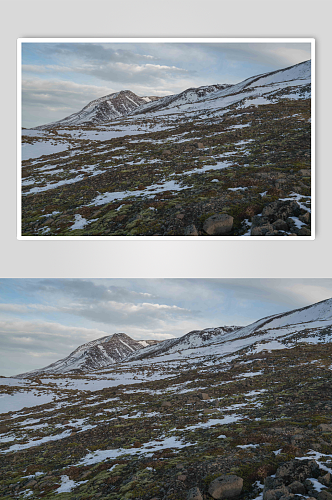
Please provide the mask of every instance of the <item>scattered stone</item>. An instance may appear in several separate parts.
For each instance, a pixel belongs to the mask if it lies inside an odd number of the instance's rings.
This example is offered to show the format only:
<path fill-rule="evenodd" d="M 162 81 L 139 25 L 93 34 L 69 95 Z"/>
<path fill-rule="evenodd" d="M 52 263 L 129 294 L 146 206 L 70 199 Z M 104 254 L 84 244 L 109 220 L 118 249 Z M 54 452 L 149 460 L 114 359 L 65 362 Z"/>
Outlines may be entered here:
<path fill-rule="evenodd" d="M 279 219 L 273 223 L 273 228 L 277 230 L 289 231 L 287 230 L 289 229 L 287 224 L 284 220 L 280 219 Z"/>
<path fill-rule="evenodd" d="M 332 424 L 319 424 L 317 428 L 323 432 L 332 432 Z"/>
<path fill-rule="evenodd" d="M 37 486 L 37 482 L 36 480 L 32 480 L 28 482 L 25 487 L 27 488 L 31 488 L 35 486 L 36 484 Z"/>
<path fill-rule="evenodd" d="M 311 216 L 309 212 L 307 212 L 303 215 L 299 216 L 299 219 L 306 224 L 309 224 L 310 222 Z"/>
<path fill-rule="evenodd" d="M 198 487 L 193 487 L 195 488 L 192 488 L 188 491 L 187 500 L 203 500 L 203 497 Z"/>
<path fill-rule="evenodd" d="M 202 400 L 209 400 L 210 398 L 208 394 L 206 393 L 198 393 L 198 397 Z"/>
<path fill-rule="evenodd" d="M 215 500 L 226 498 L 232 498 L 237 497 L 241 493 L 243 486 L 243 479 L 235 475 L 223 475 L 211 482 L 209 486 L 208 492 Z"/>
<path fill-rule="evenodd" d="M 304 177 L 310 177 L 311 175 L 311 171 L 308 169 L 302 169 L 298 172 Z"/>
<path fill-rule="evenodd" d="M 182 474 L 180 475 L 176 478 L 180 481 L 185 481 L 187 478 L 187 476 Z"/>
<path fill-rule="evenodd" d="M 322 490 L 318 495 L 318 500 L 332 500 L 332 493 L 329 492 L 325 490 Z"/>
<path fill-rule="evenodd" d="M 332 484 L 332 480 L 331 475 L 332 474 L 328 473 L 323 476 L 320 476 L 318 479 L 321 483 L 322 484 L 328 487 L 329 486 Z"/>
<path fill-rule="evenodd" d="M 233 217 L 227 214 L 215 214 L 207 219 L 204 223 L 203 229 L 207 234 L 212 235 L 224 235 L 230 232 L 233 226 Z"/>
<path fill-rule="evenodd" d="M 165 401 L 161 404 L 161 407 L 170 407 L 173 405 L 169 402 Z"/>
<path fill-rule="evenodd" d="M 273 226 L 270 224 L 266 224 L 259 227 L 252 225 L 251 230 L 251 235 L 254 236 L 264 236 L 268 234 L 266 233 L 270 233 L 273 232 Z"/>
<path fill-rule="evenodd" d="M 311 235 L 311 231 L 307 228 L 303 227 L 299 229 L 298 234 L 300 236 L 309 236 Z"/>
<path fill-rule="evenodd" d="M 304 486 L 301 482 L 297 481 L 295 481 L 289 485 L 288 488 L 289 491 L 294 494 L 302 494 L 302 495 L 306 494 L 306 490 Z"/>
<path fill-rule="evenodd" d="M 187 226 L 184 231 L 184 235 L 189 236 L 198 236 L 198 232 L 196 226 L 193 224 L 191 224 Z"/>

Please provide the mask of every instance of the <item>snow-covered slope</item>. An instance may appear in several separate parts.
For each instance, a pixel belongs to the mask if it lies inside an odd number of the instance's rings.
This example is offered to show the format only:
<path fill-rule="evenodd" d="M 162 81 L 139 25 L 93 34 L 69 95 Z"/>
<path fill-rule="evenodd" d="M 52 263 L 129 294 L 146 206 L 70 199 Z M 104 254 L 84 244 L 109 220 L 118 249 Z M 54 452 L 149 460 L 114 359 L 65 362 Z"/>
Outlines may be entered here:
<path fill-rule="evenodd" d="M 160 355 L 166 353 L 173 353 L 188 349 L 199 347 L 210 344 L 215 341 L 215 337 L 222 338 L 225 334 L 230 334 L 238 330 L 241 327 L 233 326 L 224 326 L 226 327 L 209 328 L 202 330 L 195 330 L 190 332 L 179 338 L 169 339 L 148 348 L 144 349 L 144 353 L 133 353 L 128 356 L 125 361 L 129 361 L 148 358 Z"/>
<path fill-rule="evenodd" d="M 131 112 L 131 115 L 140 115 L 148 113 L 156 113 L 158 114 L 169 111 L 185 111 L 204 110 L 220 108 L 224 108 L 243 99 L 251 99 L 265 95 L 271 95 L 276 91 L 290 87 L 298 90 L 302 87 L 311 83 L 311 61 L 309 60 L 293 66 L 272 72 L 254 76 L 236 84 L 232 85 L 215 85 L 188 89 L 181 93 L 165 97 L 156 102 L 149 103 Z"/>
<path fill-rule="evenodd" d="M 246 337 L 250 335 L 256 335 L 262 332 L 274 332 L 277 336 L 277 331 L 282 329 L 282 331 L 288 329 L 290 333 L 297 330 L 299 331 L 316 327 L 331 327 L 332 331 L 332 299 L 328 299 L 318 303 L 284 313 L 270 316 L 262 319 L 252 324 L 242 328 L 235 333 L 232 338 Z"/>
<path fill-rule="evenodd" d="M 295 310 L 263 318 L 245 327 L 225 327 L 191 332 L 181 338 L 168 340 L 137 353 L 130 354 L 124 361 L 147 360 L 158 360 L 174 358 L 182 358 L 220 356 L 226 356 L 234 353 L 242 349 L 254 349 L 257 344 L 262 342 L 271 343 L 274 348 L 278 348 L 300 341 L 314 343 L 332 341 L 332 298 L 321 302 Z"/>
<path fill-rule="evenodd" d="M 24 374 L 19 376 L 33 376 L 43 373 L 62 374 L 70 372 L 86 372 L 107 367 L 120 362 L 130 367 L 132 363 L 144 361 L 151 363 L 176 359 L 180 359 L 194 362 L 199 358 L 207 360 L 212 358 L 219 359 L 243 350 L 255 351 L 263 343 L 267 348 L 278 349 L 295 345 L 299 342 L 316 343 L 332 342 L 332 298 L 321 302 L 295 310 L 263 318 L 245 327 L 230 326 L 191 331 L 182 337 L 170 339 L 160 342 L 149 340 L 137 341 L 122 333 L 116 334 L 92 341 L 79 347 L 67 357 L 52 364 L 45 368 Z"/>
<path fill-rule="evenodd" d="M 68 356 L 42 369 L 20 375 L 20 376 L 33 375 L 37 375 L 41 373 L 57 373 L 61 374 L 71 372 L 80 372 L 92 370 L 105 367 L 111 365 L 120 361 L 134 351 L 142 349 L 151 342 L 156 341 L 138 341 L 134 340 L 124 333 L 117 333 L 110 336 L 106 336 L 87 343 L 80 346 Z"/>
<path fill-rule="evenodd" d="M 139 109 L 135 110 L 130 114 L 142 114 L 159 110 L 166 108 L 180 106 L 184 104 L 189 104 L 198 102 L 206 100 L 209 96 L 214 94 L 217 91 L 221 91 L 232 87 L 232 85 L 224 84 L 215 84 L 217 85 L 203 86 L 196 88 L 190 88 L 178 94 L 167 96 L 158 100 L 158 102 L 152 102 L 147 104 L 143 107 Z"/>
<path fill-rule="evenodd" d="M 36 128 L 41 129 L 59 126 L 70 126 L 96 124 L 107 122 L 119 118 L 128 114 L 138 107 L 150 102 L 152 102 L 159 98 L 154 96 L 140 97 L 129 90 L 124 90 L 97 99 L 86 105 L 82 110 L 67 117 L 59 121 L 38 127 Z"/>
<path fill-rule="evenodd" d="M 91 125 L 101 124 L 127 117 L 134 118 L 138 115 L 158 115 L 167 112 L 204 110 L 226 107 L 245 98 L 252 98 L 272 93 L 275 91 L 289 87 L 299 90 L 302 86 L 310 84 L 311 78 L 311 60 L 287 68 L 251 77 L 236 84 L 218 84 L 187 89 L 180 93 L 161 98 L 154 96 L 139 97 L 128 89 L 102 97 L 87 104 L 82 110 L 58 121 L 35 128 L 44 129 L 62 126 Z"/>

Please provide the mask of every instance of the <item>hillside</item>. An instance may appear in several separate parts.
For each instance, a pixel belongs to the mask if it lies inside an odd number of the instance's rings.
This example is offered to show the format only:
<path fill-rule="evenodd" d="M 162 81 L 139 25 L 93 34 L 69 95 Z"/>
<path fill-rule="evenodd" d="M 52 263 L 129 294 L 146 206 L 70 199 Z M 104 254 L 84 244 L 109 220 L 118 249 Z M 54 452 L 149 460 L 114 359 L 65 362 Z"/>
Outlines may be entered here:
<path fill-rule="evenodd" d="M 215 493 L 226 476 L 231 481 L 235 500 L 258 500 L 285 497 L 295 500 L 313 499 L 329 500 L 332 493 L 332 330 L 332 298 L 313 305 L 263 318 L 246 327 L 225 329 L 209 329 L 191 332 L 180 339 L 181 349 L 172 348 L 144 359 L 122 362 L 85 373 L 47 373 L 25 378 L 0 378 L 0 442 L 1 464 L 0 497 L 5 500 L 16 498 L 72 500 L 76 499 L 135 500 L 207 500 L 219 498 Z M 135 352 L 141 353 L 150 347 Z"/>
<path fill-rule="evenodd" d="M 180 236 L 185 238 L 234 236 L 277 237 L 311 237 L 311 89 L 310 60 L 292 67 L 252 77 L 231 86 L 215 85 L 192 89 L 139 106 L 124 117 L 96 125 L 59 125 L 49 129 L 22 131 L 22 234 L 26 236 Z"/>
<path fill-rule="evenodd" d="M 66 357 L 42 369 L 36 370 L 27 374 L 22 374 L 18 376 L 37 376 L 41 373 L 80 373 L 93 370 L 100 368 L 107 367 L 115 363 L 119 362 L 133 352 L 144 348 L 149 345 L 157 343 L 157 341 L 149 340 L 136 341 L 124 333 L 115 333 L 115 334 L 97 339 L 84 344 L 80 346 Z"/>
<path fill-rule="evenodd" d="M 116 93 L 110 94 L 92 101 L 88 104 L 80 111 L 69 116 L 59 121 L 37 127 L 37 130 L 53 129 L 57 127 L 68 126 L 95 125 L 105 123 L 129 114 L 134 110 L 149 102 L 157 100 L 159 98 L 154 96 L 146 97 L 140 97 L 128 89 Z"/>

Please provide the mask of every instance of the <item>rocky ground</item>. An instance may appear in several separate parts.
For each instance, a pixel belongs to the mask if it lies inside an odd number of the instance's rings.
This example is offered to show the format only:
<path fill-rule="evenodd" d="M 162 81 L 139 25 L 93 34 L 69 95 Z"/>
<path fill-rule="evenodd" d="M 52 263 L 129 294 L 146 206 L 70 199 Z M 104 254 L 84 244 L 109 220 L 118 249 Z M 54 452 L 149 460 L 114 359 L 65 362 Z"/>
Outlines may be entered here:
<path fill-rule="evenodd" d="M 294 340 L 293 344 L 264 351 L 264 343 L 255 349 L 244 348 L 230 356 L 182 359 L 174 357 L 167 362 L 145 361 L 117 365 L 113 368 L 80 375 L 52 375 L 29 379 L 2 379 L 2 411 L 12 410 L 1 414 L 1 467 L 0 498 L 53 498 L 77 500 L 90 499 L 195 500 L 217 498 L 301 500 L 308 497 L 320 500 L 332 500 L 332 387 L 331 342 L 312 344 Z M 28 405 L 20 401 L 24 394 L 30 394 Z M 324 330 L 320 334 L 324 340 Z"/>
<path fill-rule="evenodd" d="M 149 116 L 126 118 L 108 125 L 73 127 L 35 132 L 23 136 L 23 146 L 42 146 L 46 142 L 56 152 L 32 157 L 22 162 L 22 235 L 29 236 L 236 236 L 311 236 L 311 150 L 310 98 L 288 99 L 289 88 L 274 93 L 261 106 L 247 99 L 228 106 L 222 113 L 217 110 L 206 113 L 172 113 L 157 117 Z"/>

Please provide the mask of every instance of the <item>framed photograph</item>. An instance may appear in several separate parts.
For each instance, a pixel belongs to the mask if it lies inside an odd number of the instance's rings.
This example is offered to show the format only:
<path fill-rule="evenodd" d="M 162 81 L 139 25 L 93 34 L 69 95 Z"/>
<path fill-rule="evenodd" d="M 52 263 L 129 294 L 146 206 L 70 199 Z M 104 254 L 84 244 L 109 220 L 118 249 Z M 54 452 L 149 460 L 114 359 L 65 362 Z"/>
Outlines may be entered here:
<path fill-rule="evenodd" d="M 315 40 L 310 38 L 190 39 L 160 38 L 132 39 L 42 39 L 24 38 L 18 40 L 17 132 L 18 204 L 17 239 L 184 239 L 223 240 L 252 239 L 311 240 L 315 238 L 314 192 L 315 178 Z"/>
<path fill-rule="evenodd" d="M 332 297 L 332 278 L 161 279 L 105 278 L 0 279 L 1 368 L 0 373 L 0 448 L 1 458 L 0 493 L 3 500 L 15 498 L 37 500 L 49 499 L 154 500 L 260 500 L 277 497 L 280 492 L 301 491 L 298 495 L 288 498 L 330 500 L 332 461 Z"/>

